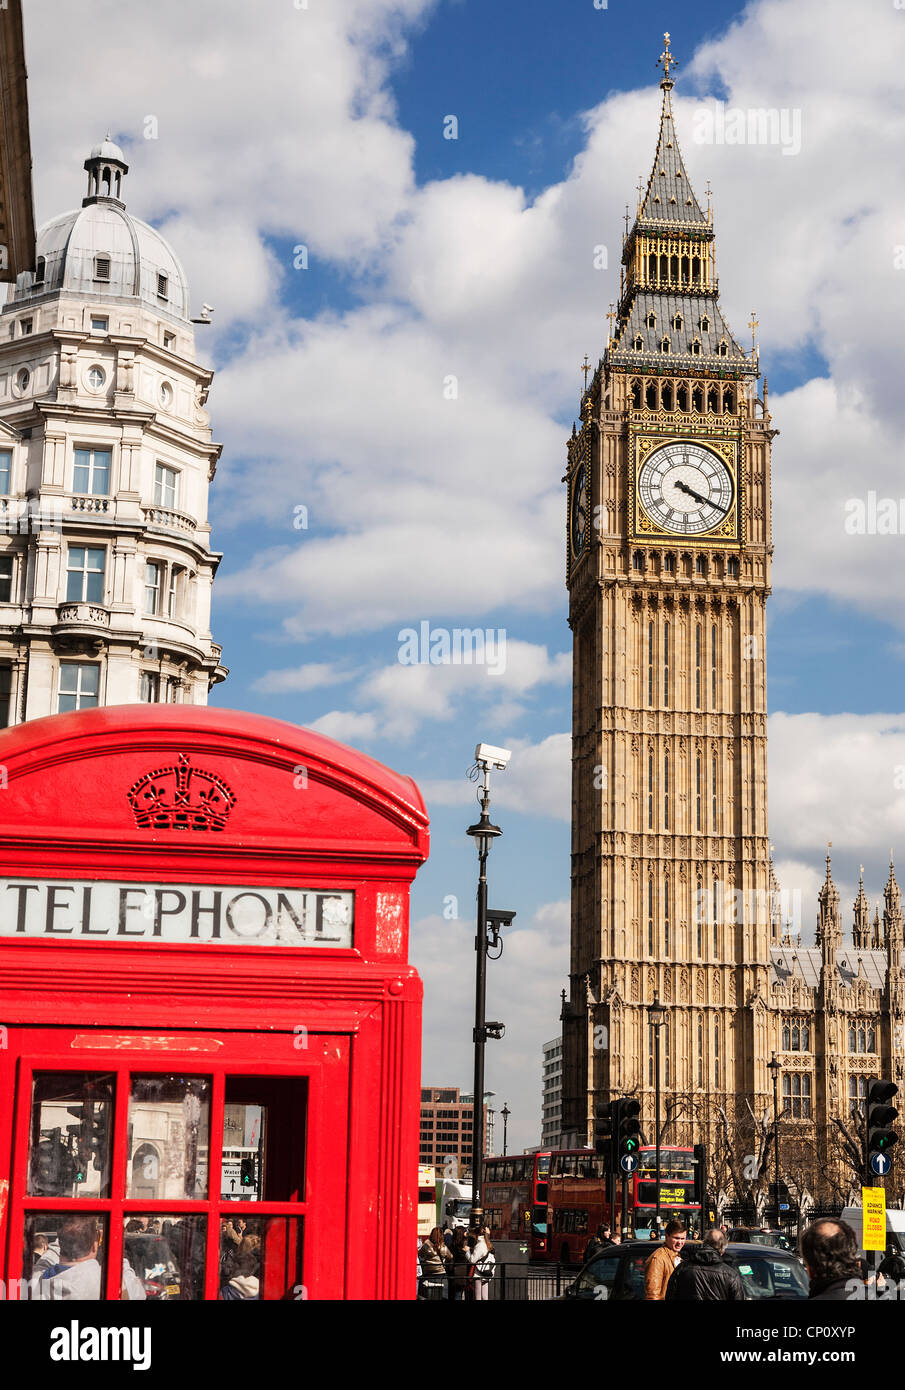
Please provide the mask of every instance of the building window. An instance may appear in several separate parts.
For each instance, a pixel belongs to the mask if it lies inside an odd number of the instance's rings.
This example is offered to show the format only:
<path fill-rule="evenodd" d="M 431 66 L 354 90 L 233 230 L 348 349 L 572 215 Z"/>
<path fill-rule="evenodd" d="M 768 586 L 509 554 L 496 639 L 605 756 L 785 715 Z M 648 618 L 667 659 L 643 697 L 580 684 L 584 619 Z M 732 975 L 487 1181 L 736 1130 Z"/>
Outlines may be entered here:
<path fill-rule="evenodd" d="M 161 591 L 163 575 L 163 567 L 161 563 L 149 561 L 146 565 L 145 582 L 145 604 L 144 611 L 146 615 L 156 616 L 160 614 Z"/>
<path fill-rule="evenodd" d="M 784 1020 L 782 1032 L 782 1051 L 806 1052 L 810 1051 L 810 1027 L 808 1021 L 797 1019 Z"/>
<path fill-rule="evenodd" d="M 670 1082 L 670 1024 L 668 1020 L 662 1026 L 663 1066 L 664 1064 L 664 1085 L 669 1088 Z"/>
<path fill-rule="evenodd" d="M 172 566 L 170 570 L 169 583 L 167 593 L 167 616 L 172 619 L 177 618 L 181 605 L 180 601 L 183 577 L 185 572 L 181 567 Z"/>
<path fill-rule="evenodd" d="M 664 660 L 663 683 L 663 696 L 664 706 L 668 708 L 670 701 L 669 683 L 670 661 L 670 625 L 667 620 L 664 624 Z"/>
<path fill-rule="evenodd" d="M 702 829 L 702 763 L 701 754 L 696 754 L 696 781 L 695 802 L 696 828 L 699 833 Z"/>
<path fill-rule="evenodd" d="M 109 257 L 105 256 L 95 256 L 95 270 L 94 279 L 97 281 L 110 282 L 111 262 Z"/>
<path fill-rule="evenodd" d="M 714 623 L 711 630 L 711 689 L 712 709 L 716 711 L 717 703 L 717 628 Z"/>
<path fill-rule="evenodd" d="M 702 958 L 702 926 L 704 914 L 705 901 L 703 895 L 703 886 L 702 881 L 698 878 L 695 907 L 696 923 L 696 949 L 698 958 Z"/>
<path fill-rule="evenodd" d="M 701 355 L 701 343 L 699 339 L 695 338 L 690 345 L 690 350 L 692 355 Z"/>
<path fill-rule="evenodd" d="M 176 470 L 165 465 L 158 463 L 155 470 L 155 506 L 171 509 L 176 509 L 178 491 L 178 474 Z"/>
<path fill-rule="evenodd" d="M 713 942 L 713 951 L 714 959 L 718 959 L 719 955 L 718 920 L 718 904 L 719 896 L 718 881 L 714 879 L 712 885 L 712 908 L 711 915 Z"/>
<path fill-rule="evenodd" d="M 36 286 L 45 284 L 46 268 L 46 261 L 45 257 L 41 256 L 37 258 L 34 282 Z"/>
<path fill-rule="evenodd" d="M 70 546 L 68 550 L 67 567 L 67 590 L 66 597 L 68 602 L 80 602 L 99 603 L 103 601 L 104 589 L 105 553 L 104 548 L 74 547 Z"/>
<path fill-rule="evenodd" d="M 683 326 L 683 319 L 681 313 L 677 313 L 673 316 L 672 323 L 673 330 L 681 330 Z"/>
<path fill-rule="evenodd" d="M 718 829 L 717 775 L 717 757 L 713 754 L 712 761 L 712 786 L 711 793 L 712 797 L 711 818 L 711 833 L 717 833 Z"/>
<path fill-rule="evenodd" d="M 739 562 L 737 557 L 730 557 L 728 560 L 728 575 L 732 578 L 738 578 L 739 574 Z"/>
<path fill-rule="evenodd" d="M 0 666 L 0 728 L 9 727 L 10 717 L 12 682 L 12 669 L 10 665 Z"/>
<path fill-rule="evenodd" d="M 720 357 L 728 357 L 728 343 L 722 339 L 718 347 L 718 353 Z"/>
<path fill-rule="evenodd" d="M 701 331 L 706 332 L 710 331 L 710 322 L 709 317 L 705 316 L 700 319 L 700 327 Z"/>
<path fill-rule="evenodd" d="M 664 559 L 664 569 L 667 574 L 675 574 L 676 570 L 676 557 L 671 554 L 667 554 Z"/>
<path fill-rule="evenodd" d="M 108 496 L 111 466 L 111 451 L 107 450 L 86 448 L 75 448 L 74 455 L 73 490 L 77 494 L 99 496 Z"/>
<path fill-rule="evenodd" d="M 141 671 L 140 701 L 144 703 L 157 703 L 160 699 L 160 676 L 157 672 Z"/>
<path fill-rule="evenodd" d="M 664 880 L 664 955 L 668 956 L 670 951 L 670 881 L 668 877 Z"/>
<path fill-rule="evenodd" d="M 811 1078 L 809 1074 L 793 1073 L 786 1073 L 783 1077 L 783 1099 L 785 1108 L 788 1115 L 795 1119 L 809 1119 L 811 1114 Z"/>
<path fill-rule="evenodd" d="M 648 954 L 652 959 L 654 955 L 654 883 L 652 878 L 649 878 L 648 883 Z"/>
<path fill-rule="evenodd" d="M 698 1015 L 697 1034 L 698 1060 L 697 1075 L 697 1083 L 699 1087 L 704 1085 L 703 1069 L 704 1039 L 703 1036 L 703 1017 Z"/>
<path fill-rule="evenodd" d="M 0 450 L 0 494 L 6 495 L 10 494 L 12 459 L 12 450 Z"/>
<path fill-rule="evenodd" d="M 702 687 L 702 631 L 701 624 L 697 624 L 695 631 L 695 705 L 697 709 L 701 709 Z"/>
<path fill-rule="evenodd" d="M 168 276 L 164 273 L 158 273 L 157 280 L 157 297 L 163 299 L 168 299 Z"/>
<path fill-rule="evenodd" d="M 653 754 L 649 752 L 648 761 L 648 829 L 653 829 L 654 801 L 654 765 Z"/>
<path fill-rule="evenodd" d="M 633 341 L 633 350 L 637 352 L 643 351 L 643 340 L 640 335 L 636 335 Z"/>
<path fill-rule="evenodd" d="M 10 603 L 12 599 L 13 579 L 13 559 L 12 555 L 0 556 L 0 603 Z"/>
<path fill-rule="evenodd" d="M 58 702 L 58 711 L 62 713 L 98 706 L 99 678 L 99 666 L 95 664 L 67 663 L 61 663 Z"/>
<path fill-rule="evenodd" d="M 695 567 L 697 575 L 706 577 L 707 573 L 707 562 L 705 556 L 697 555 L 696 560 Z"/>
<path fill-rule="evenodd" d="M 87 374 L 87 381 L 92 390 L 100 390 L 104 385 L 106 381 L 106 375 L 102 368 L 98 365 L 94 365 L 89 370 Z"/>
<path fill-rule="evenodd" d="M 656 316 L 654 312 L 650 311 L 647 316 L 646 323 L 649 328 L 654 328 L 656 325 Z"/>
<path fill-rule="evenodd" d="M 863 1076 L 850 1076 L 848 1081 L 849 1113 L 852 1118 L 859 1118 L 862 1108 L 867 1096 L 867 1078 Z"/>
<path fill-rule="evenodd" d="M 91 316 L 91 332 L 98 334 L 106 334 L 109 327 L 109 318 L 101 316 Z"/>
<path fill-rule="evenodd" d="M 20 321 L 20 336 L 26 336 L 33 334 L 33 319 L 29 317 L 30 318 L 25 318 Z"/>
<path fill-rule="evenodd" d="M 653 707 L 654 685 L 654 624 L 651 620 L 648 625 L 648 706 Z"/>
<path fill-rule="evenodd" d="M 715 1084 L 718 1088 L 721 1084 L 720 1077 L 720 1027 L 718 1021 L 714 1023 L 714 1078 Z"/>
<path fill-rule="evenodd" d="M 860 1023 L 856 1024 L 850 1024 L 848 1035 L 848 1052 L 853 1053 L 876 1053 L 876 1035 L 874 1026 Z"/>
<path fill-rule="evenodd" d="M 669 755 L 664 756 L 664 829 L 668 831 L 670 827 L 669 814 Z"/>
<path fill-rule="evenodd" d="M 31 380 L 31 376 L 30 371 L 26 368 L 21 368 L 16 376 L 16 384 L 20 393 L 24 393 L 29 387 Z"/>
<path fill-rule="evenodd" d="M 644 556 L 642 551 L 635 551 L 633 555 L 633 569 L 637 572 L 644 572 Z"/>

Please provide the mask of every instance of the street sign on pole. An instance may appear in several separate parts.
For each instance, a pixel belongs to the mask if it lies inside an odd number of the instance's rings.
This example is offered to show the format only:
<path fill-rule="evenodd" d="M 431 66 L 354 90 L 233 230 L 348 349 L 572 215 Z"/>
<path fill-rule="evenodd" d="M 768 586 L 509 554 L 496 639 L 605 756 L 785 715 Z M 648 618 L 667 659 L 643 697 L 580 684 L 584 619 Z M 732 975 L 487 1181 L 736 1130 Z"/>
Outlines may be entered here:
<path fill-rule="evenodd" d="M 878 1176 L 886 1176 L 890 1170 L 891 1166 L 891 1159 L 889 1155 L 881 1152 L 872 1154 L 870 1158 L 870 1166 L 873 1173 Z"/>
<path fill-rule="evenodd" d="M 638 1163 L 638 1158 L 636 1154 L 623 1154 L 620 1159 L 620 1165 L 622 1170 L 627 1174 L 631 1174 L 637 1169 Z"/>

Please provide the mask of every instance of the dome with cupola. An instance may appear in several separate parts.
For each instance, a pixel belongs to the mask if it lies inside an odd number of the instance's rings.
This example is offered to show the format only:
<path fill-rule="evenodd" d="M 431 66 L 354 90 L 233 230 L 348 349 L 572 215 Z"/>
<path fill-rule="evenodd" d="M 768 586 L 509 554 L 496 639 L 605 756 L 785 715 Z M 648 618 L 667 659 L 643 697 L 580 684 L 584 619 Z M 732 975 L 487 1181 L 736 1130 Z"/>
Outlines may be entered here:
<path fill-rule="evenodd" d="M 36 248 L 36 270 L 18 276 L 13 302 L 29 301 L 41 294 L 67 294 L 91 300 L 137 299 L 158 313 L 185 320 L 189 318 L 188 284 L 181 263 L 165 239 L 153 227 L 128 213 L 123 196 L 123 186 L 129 167 L 123 151 L 109 136 L 93 148 L 84 166 L 88 175 L 88 191 L 81 207 L 51 220 L 39 229 Z"/>

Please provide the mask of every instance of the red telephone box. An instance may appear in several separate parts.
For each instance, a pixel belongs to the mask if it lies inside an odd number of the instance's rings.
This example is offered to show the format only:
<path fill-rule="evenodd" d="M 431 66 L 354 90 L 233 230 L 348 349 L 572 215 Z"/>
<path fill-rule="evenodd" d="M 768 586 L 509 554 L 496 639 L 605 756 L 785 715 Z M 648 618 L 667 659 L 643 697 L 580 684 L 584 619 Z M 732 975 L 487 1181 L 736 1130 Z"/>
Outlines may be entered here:
<path fill-rule="evenodd" d="M 414 782 L 313 731 L 245 713 L 187 706 L 135 705 L 60 715 L 19 726 L 0 735 L 0 1272 L 7 1295 L 92 1299 L 411 1298 L 415 1291 L 421 984 L 407 957 L 409 887 L 428 850 L 428 818 Z"/>

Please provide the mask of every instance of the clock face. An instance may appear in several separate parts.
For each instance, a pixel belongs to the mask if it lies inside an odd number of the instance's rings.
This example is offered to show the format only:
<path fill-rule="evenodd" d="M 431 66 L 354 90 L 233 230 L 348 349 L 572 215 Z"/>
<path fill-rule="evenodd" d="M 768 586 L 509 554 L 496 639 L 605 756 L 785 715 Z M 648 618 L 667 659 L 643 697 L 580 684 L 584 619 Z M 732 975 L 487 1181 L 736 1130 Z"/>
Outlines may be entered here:
<path fill-rule="evenodd" d="M 587 528 L 587 513 L 588 509 L 587 484 L 585 465 L 582 463 L 573 477 L 570 519 L 570 527 L 571 543 L 573 555 L 578 556 L 584 547 Z"/>
<path fill-rule="evenodd" d="M 639 476 L 639 495 L 647 515 L 662 528 L 680 535 L 694 535 L 709 532 L 730 514 L 734 499 L 734 487 L 730 471 L 719 457 L 708 449 L 694 442 L 677 441 L 656 449 L 644 463 Z"/>

